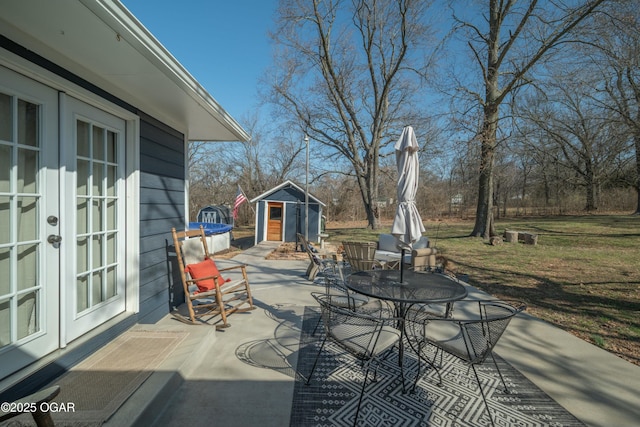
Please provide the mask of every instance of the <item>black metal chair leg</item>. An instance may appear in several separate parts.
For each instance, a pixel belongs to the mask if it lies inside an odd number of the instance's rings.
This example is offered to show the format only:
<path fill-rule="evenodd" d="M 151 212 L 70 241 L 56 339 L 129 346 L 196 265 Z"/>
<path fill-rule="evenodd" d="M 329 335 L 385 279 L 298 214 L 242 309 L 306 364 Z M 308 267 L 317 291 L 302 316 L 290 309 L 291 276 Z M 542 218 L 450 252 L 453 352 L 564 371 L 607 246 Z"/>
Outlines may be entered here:
<path fill-rule="evenodd" d="M 495 427 L 495 423 L 487 402 L 485 394 L 479 377 L 476 370 L 475 365 L 471 365 L 478 385 L 485 405 L 487 413 L 490 419 L 491 423 L 492 426 Z"/>
<path fill-rule="evenodd" d="M 494 356 L 492 352 L 491 351 L 490 355 L 492 359 L 500 378 L 502 383 L 504 387 L 504 392 L 508 394 L 510 394 L 510 390 L 508 388 L 501 372 L 496 361 Z"/>
<path fill-rule="evenodd" d="M 304 384 L 309 385 L 313 374 L 315 370 L 318 361 L 321 353 L 325 344 L 327 337 L 325 336 L 323 340 L 319 350 L 316 356 L 312 369 L 306 382 Z"/>
<path fill-rule="evenodd" d="M 356 427 L 363 398 L 368 378 L 370 366 L 370 363 L 367 363 L 367 369 L 366 367 L 363 383 L 361 390 L 357 408 L 354 420 L 354 422 L 353 426 Z"/>

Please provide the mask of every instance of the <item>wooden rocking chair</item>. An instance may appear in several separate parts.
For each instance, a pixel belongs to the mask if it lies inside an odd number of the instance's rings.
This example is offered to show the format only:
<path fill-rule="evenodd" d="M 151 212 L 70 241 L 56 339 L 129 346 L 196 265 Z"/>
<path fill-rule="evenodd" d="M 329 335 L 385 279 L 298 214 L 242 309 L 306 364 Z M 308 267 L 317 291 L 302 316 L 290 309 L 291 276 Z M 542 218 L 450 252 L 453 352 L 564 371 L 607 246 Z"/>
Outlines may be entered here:
<path fill-rule="evenodd" d="M 212 317 L 220 313 L 222 323 L 221 327 L 228 327 L 227 317 L 234 312 L 242 312 L 252 310 L 256 308 L 253 304 L 250 287 L 246 272 L 246 264 L 239 265 L 218 269 L 209 253 L 205 233 L 202 225 L 199 230 L 177 231 L 172 227 L 173 239 L 187 306 L 189 314 L 189 319 L 176 312 L 172 313 L 179 320 L 194 324 L 200 324 L 195 320 L 206 316 Z M 240 270 L 233 279 L 224 279 L 221 274 L 229 271 Z M 244 307 L 245 303 L 249 307 Z"/>

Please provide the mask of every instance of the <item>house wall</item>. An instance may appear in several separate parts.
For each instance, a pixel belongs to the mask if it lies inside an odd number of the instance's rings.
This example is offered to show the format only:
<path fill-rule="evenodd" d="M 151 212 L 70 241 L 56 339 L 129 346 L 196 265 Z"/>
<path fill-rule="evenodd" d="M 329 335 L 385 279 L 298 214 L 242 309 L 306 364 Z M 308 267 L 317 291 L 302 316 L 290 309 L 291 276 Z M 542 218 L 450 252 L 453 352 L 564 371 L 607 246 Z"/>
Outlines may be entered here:
<path fill-rule="evenodd" d="M 140 311 L 141 317 L 164 306 L 167 310 L 184 302 L 184 294 L 180 285 L 180 279 L 177 267 L 174 263 L 175 255 L 171 233 L 171 228 L 183 229 L 185 214 L 185 153 L 184 135 L 145 115 L 140 113 L 140 270 Z"/>

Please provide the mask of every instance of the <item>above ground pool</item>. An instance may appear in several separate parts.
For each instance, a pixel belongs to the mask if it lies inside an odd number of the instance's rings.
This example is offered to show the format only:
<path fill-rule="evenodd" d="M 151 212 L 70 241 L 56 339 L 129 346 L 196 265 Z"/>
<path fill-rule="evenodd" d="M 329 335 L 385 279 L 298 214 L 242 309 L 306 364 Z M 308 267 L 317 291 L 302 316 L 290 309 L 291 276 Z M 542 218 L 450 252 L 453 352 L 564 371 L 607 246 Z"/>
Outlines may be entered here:
<path fill-rule="evenodd" d="M 196 222 L 189 222 L 189 229 L 198 229 L 202 226 L 207 236 L 215 234 L 220 234 L 225 233 L 231 231 L 233 227 L 231 225 L 220 223 Z"/>
<path fill-rule="evenodd" d="M 227 224 L 219 223 L 197 222 L 189 222 L 189 230 L 198 230 L 202 226 L 204 230 L 208 246 L 209 252 L 213 254 L 226 250 L 230 248 L 232 226 Z"/>

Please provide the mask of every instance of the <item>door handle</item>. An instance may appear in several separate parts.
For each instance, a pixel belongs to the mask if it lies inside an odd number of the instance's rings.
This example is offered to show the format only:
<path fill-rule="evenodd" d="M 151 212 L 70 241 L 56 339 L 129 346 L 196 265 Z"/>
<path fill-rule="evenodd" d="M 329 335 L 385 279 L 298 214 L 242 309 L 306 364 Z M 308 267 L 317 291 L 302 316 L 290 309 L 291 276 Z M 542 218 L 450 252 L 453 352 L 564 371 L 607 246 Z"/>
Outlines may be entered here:
<path fill-rule="evenodd" d="M 52 234 L 47 237 L 47 241 L 52 244 L 60 243 L 62 239 L 63 238 L 59 235 L 54 235 Z"/>

